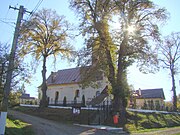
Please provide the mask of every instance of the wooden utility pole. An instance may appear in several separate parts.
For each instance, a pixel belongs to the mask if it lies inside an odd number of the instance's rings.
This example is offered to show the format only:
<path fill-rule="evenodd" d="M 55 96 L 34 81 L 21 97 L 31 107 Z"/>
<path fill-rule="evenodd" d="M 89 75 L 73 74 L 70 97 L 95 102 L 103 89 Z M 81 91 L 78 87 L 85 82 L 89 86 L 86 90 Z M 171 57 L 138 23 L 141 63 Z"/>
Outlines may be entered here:
<path fill-rule="evenodd" d="M 11 50 L 9 61 L 8 68 L 6 76 L 6 81 L 4 86 L 3 97 L 3 98 L 0 110 L 1 111 L 0 116 L 0 135 L 4 135 L 5 131 L 5 127 L 7 114 L 8 103 L 8 99 L 11 88 L 12 75 L 14 68 L 14 64 L 15 56 L 18 40 L 19 33 L 21 22 L 22 18 L 23 20 L 23 15 L 26 11 L 27 12 L 23 6 L 19 6 L 21 7 L 18 9 L 19 8 L 9 6 L 9 8 L 11 8 L 15 10 L 19 10 L 17 21 L 16 24 L 14 36 Z"/>
<path fill-rule="evenodd" d="M 1 111 L 6 112 L 7 112 L 8 101 L 8 97 L 10 92 L 11 87 L 12 75 L 14 68 L 14 64 L 15 54 L 17 46 L 18 38 L 19 34 L 19 30 L 22 18 L 23 18 L 24 11 L 24 7 L 22 6 L 20 6 L 20 9 L 14 8 L 10 6 L 9 8 L 12 8 L 16 10 L 19 10 L 18 16 L 16 24 L 14 36 L 11 50 L 9 61 L 8 69 L 6 77 L 6 82 L 4 86 L 3 99 L 1 109 Z"/>

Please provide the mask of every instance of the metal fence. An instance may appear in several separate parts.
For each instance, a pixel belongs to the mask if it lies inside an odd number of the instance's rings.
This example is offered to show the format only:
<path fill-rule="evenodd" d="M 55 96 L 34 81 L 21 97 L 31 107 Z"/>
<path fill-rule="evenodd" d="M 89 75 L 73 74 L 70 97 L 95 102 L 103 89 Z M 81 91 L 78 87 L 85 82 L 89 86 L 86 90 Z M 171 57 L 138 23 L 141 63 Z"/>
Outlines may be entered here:
<path fill-rule="evenodd" d="M 95 125 L 93 124 L 99 125 L 103 124 L 111 114 L 112 110 L 112 105 L 110 101 L 103 101 L 102 103 L 96 106 L 97 110 L 96 108 L 95 113 L 89 115 L 88 118 L 88 124 L 92 124 Z"/>
<path fill-rule="evenodd" d="M 76 105 L 79 106 L 83 106 L 83 103 L 80 101 L 74 101 L 76 100 L 70 101 L 65 101 L 67 102 L 52 100 L 54 101 L 50 100 L 52 101 L 49 101 L 49 105 L 58 106 L 72 106 Z"/>

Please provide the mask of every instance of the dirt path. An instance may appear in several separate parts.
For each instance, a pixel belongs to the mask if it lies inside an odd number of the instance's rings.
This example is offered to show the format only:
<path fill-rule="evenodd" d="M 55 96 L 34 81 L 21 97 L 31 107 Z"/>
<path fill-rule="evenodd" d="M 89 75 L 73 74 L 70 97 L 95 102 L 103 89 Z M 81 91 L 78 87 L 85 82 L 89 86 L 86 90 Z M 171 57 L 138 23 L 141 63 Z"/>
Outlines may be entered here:
<path fill-rule="evenodd" d="M 13 117 L 21 120 L 30 124 L 32 124 L 32 126 L 34 130 L 37 135 L 113 135 L 113 133 L 109 133 L 109 132 L 103 130 L 99 130 L 91 128 L 77 126 L 69 124 L 66 124 L 60 123 L 45 119 L 34 116 L 29 115 L 19 112 L 11 110 L 10 111 L 9 109 L 8 114 L 13 116 Z"/>

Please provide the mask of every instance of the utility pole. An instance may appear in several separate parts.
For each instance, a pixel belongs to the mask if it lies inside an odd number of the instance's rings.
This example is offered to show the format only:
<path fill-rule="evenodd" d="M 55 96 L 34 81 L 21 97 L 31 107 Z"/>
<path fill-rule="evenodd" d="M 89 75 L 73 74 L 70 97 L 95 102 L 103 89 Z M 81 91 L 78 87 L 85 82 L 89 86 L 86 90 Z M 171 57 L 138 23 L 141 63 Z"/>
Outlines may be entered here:
<path fill-rule="evenodd" d="M 0 110 L 1 111 L 0 116 L 0 135 L 4 135 L 5 131 L 6 120 L 7 116 L 8 100 L 9 95 L 11 88 L 12 75 L 14 68 L 14 64 L 15 56 L 18 40 L 19 33 L 21 22 L 22 18 L 23 20 L 23 15 L 26 11 L 27 12 L 23 6 L 22 7 L 21 5 L 19 9 L 18 8 L 9 6 L 9 8 L 11 8 L 15 10 L 19 10 L 17 21 L 16 24 L 14 36 L 12 46 L 9 60 L 8 69 L 6 76 L 6 81 L 4 86 L 3 97 L 3 98 Z M 29 11 L 28 13 L 30 13 Z"/>
<path fill-rule="evenodd" d="M 0 111 L 7 112 L 8 101 L 8 97 L 10 92 L 11 86 L 12 75 L 14 68 L 14 64 L 15 54 L 17 46 L 18 38 L 19 34 L 19 30 L 22 18 L 23 18 L 24 10 L 23 6 L 20 6 L 20 7 L 17 20 L 15 30 L 12 46 L 10 56 L 9 62 L 8 69 L 6 77 L 6 82 L 4 86 L 3 99 L 2 105 L 1 108 L 2 110 Z M 8 8 L 12 8 L 16 10 L 19 10 L 16 8 L 11 7 L 11 6 Z"/>

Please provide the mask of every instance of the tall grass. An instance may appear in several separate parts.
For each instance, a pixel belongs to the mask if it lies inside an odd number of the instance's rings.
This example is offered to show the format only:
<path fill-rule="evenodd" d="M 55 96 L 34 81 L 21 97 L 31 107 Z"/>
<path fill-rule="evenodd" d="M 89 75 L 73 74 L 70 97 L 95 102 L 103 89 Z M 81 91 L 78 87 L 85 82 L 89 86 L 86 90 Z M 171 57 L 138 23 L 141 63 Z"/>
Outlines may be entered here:
<path fill-rule="evenodd" d="M 15 119 L 11 116 L 8 116 L 6 123 L 6 126 L 5 135 L 34 135 L 34 133 L 30 124 L 23 122 L 19 120 Z"/>

